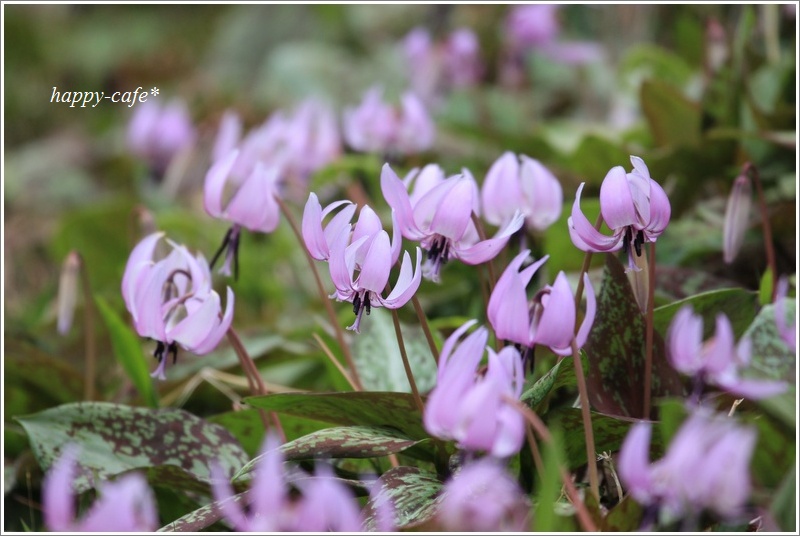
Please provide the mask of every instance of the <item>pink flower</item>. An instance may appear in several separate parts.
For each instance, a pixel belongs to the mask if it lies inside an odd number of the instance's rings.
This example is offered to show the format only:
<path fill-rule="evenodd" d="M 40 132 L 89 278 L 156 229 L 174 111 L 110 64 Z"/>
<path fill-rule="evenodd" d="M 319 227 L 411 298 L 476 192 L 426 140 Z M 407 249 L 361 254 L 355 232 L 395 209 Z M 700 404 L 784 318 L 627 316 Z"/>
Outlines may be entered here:
<path fill-rule="evenodd" d="M 562 211 L 563 195 L 561 186 L 557 178 L 539 162 L 524 155 L 520 155 L 519 160 L 512 152 L 505 152 L 490 168 L 484 181 L 481 192 L 482 205 L 485 219 L 491 224 L 500 225 L 509 219 L 518 211 L 524 215 L 528 226 L 538 231 L 544 230 L 558 219 Z"/>
<path fill-rule="evenodd" d="M 480 45 L 476 35 L 470 28 L 459 28 L 451 33 L 444 44 L 443 55 L 443 61 L 448 85 L 455 87 L 469 87 L 477 84 L 484 71 L 480 56 Z"/>
<path fill-rule="evenodd" d="M 192 257 L 185 247 L 168 240 L 173 249 L 167 257 L 158 261 L 153 260 L 154 251 L 163 234 L 159 232 L 145 237 L 133 250 L 126 265 L 122 283 L 122 294 L 127 307 L 133 318 L 134 325 L 139 335 L 151 338 L 159 343 L 154 355 L 160 362 L 153 376 L 165 379 L 166 356 L 165 351 L 177 357 L 178 345 L 195 354 L 202 355 L 211 352 L 225 335 L 231 323 L 233 315 L 234 296 L 231 289 L 227 288 L 227 306 L 222 317 L 220 296 L 212 289 L 210 270 L 203 256 Z"/>
<path fill-rule="evenodd" d="M 435 135 L 435 126 L 423 104 L 415 94 L 407 92 L 401 98 L 401 108 L 397 109 L 384 101 L 382 97 L 382 90 L 376 87 L 371 89 L 365 94 L 361 104 L 354 108 L 348 108 L 344 111 L 343 126 L 345 139 L 352 148 L 359 151 L 385 154 L 389 153 L 410 154 L 427 150 L 432 146 Z"/>
<path fill-rule="evenodd" d="M 543 263 L 547 260 L 546 256 L 520 271 L 523 262 L 528 258 L 529 250 L 524 250 L 514 258 L 499 279 L 491 295 L 487 310 L 487 316 L 495 331 L 497 337 L 511 341 L 531 349 L 537 344 L 550 347 L 553 352 L 559 355 L 570 355 L 573 338 L 579 347 L 583 346 L 592 326 L 596 310 L 596 302 L 594 292 L 588 275 L 584 274 L 587 301 L 586 316 L 575 336 L 575 299 L 564 272 L 559 272 L 553 285 L 548 285 L 535 294 L 530 304 L 527 298 L 526 288 L 534 274 Z"/>
<path fill-rule="evenodd" d="M 438 282 L 441 266 L 454 258 L 471 265 L 483 263 L 495 257 L 505 245 L 512 234 L 521 228 L 524 216 L 517 214 L 508 220 L 493 238 L 480 241 L 472 217 L 473 212 L 479 214 L 477 186 L 470 173 L 465 169 L 462 174 L 445 179 L 438 166 L 426 166 L 420 173 L 412 172 L 405 182 L 400 180 L 389 165 L 384 164 L 381 176 L 381 189 L 387 202 L 397 214 L 397 222 L 404 237 L 421 243 L 422 247 L 428 251 L 428 258 L 423 268 L 424 276 Z M 407 189 L 414 180 L 414 188 L 410 196 Z"/>
<path fill-rule="evenodd" d="M 149 100 L 137 105 L 128 128 L 127 136 L 128 146 L 132 153 L 148 161 L 153 168 L 159 173 L 163 173 L 177 153 L 194 143 L 196 134 L 189 115 L 184 104 L 179 101 L 174 101 L 162 107 L 156 100 Z"/>
<path fill-rule="evenodd" d="M 740 175 L 735 181 L 727 202 L 723 232 L 723 242 L 724 262 L 730 264 L 735 258 L 742 246 L 745 232 L 749 226 L 752 190 L 750 179 L 745 175 Z"/>
<path fill-rule="evenodd" d="M 530 503 L 514 479 L 494 460 L 486 458 L 465 466 L 445 484 L 438 516 L 440 522 L 446 531 L 461 532 L 522 532 L 530 530 Z"/>
<path fill-rule="evenodd" d="M 506 20 L 506 33 L 514 48 L 540 47 L 555 41 L 560 32 L 560 24 L 557 17 L 557 12 L 560 6 L 552 4 L 536 4 L 532 5 L 519 5 L 512 7 Z"/>
<path fill-rule="evenodd" d="M 477 368 L 484 354 L 488 333 L 486 329 L 481 327 L 463 340 L 456 348 L 459 339 L 476 321 L 470 321 L 454 332 L 446 341 L 441 352 L 437 377 L 437 385 L 429 396 L 425 409 L 424 424 L 427 431 L 436 437 L 455 440 L 460 447 L 472 451 L 484 451 L 496 457 L 508 457 L 519 451 L 524 439 L 524 421 L 521 415 L 507 402 L 507 398 L 517 399 L 521 395 L 524 376 L 519 352 L 514 347 L 506 347 L 498 355 L 489 348 L 489 363 L 487 373 L 482 377 L 476 378 Z"/>
<path fill-rule="evenodd" d="M 682 373 L 719 387 L 735 395 L 755 400 L 776 395 L 786 390 L 787 386 L 784 382 L 753 380 L 739 377 L 739 370 L 750 362 L 751 346 L 749 339 L 743 339 L 735 347 L 733 331 L 729 319 L 723 314 L 717 315 L 715 336 L 703 343 L 703 320 L 701 316 L 693 314 L 691 306 L 687 305 L 680 309 L 671 322 L 667 335 L 668 353 L 670 361 L 674 368 Z"/>
<path fill-rule="evenodd" d="M 786 308 L 787 302 L 790 298 L 788 297 L 789 283 L 787 278 L 783 275 L 778 282 L 776 292 L 776 299 L 774 303 L 775 321 L 780 335 L 792 352 L 796 352 L 796 312 L 795 317 L 790 326 L 786 320 Z"/>
<path fill-rule="evenodd" d="M 213 145 L 211 157 L 212 163 L 218 162 L 235 150 L 241 138 L 243 128 L 242 121 L 236 113 L 231 111 L 226 111 L 221 120 L 218 132 Z"/>
<path fill-rule="evenodd" d="M 114 481 L 101 484 L 98 488 L 98 497 L 80 521 L 76 516 L 73 484 L 78 474 L 76 465 L 78 450 L 74 445 L 69 445 L 44 478 L 42 495 L 44 519 L 46 525 L 50 531 L 71 533 L 80 532 L 154 532 L 158 526 L 158 518 L 153 494 L 143 476 L 137 473 L 127 475 Z"/>
<path fill-rule="evenodd" d="M 669 200 L 661 187 L 650 177 L 648 168 L 642 159 L 631 155 L 631 161 L 635 169 L 627 175 L 621 166 L 616 166 L 609 171 L 601 186 L 600 195 L 601 213 L 605 222 L 615 233 L 611 236 L 603 235 L 596 230 L 580 209 L 580 198 L 584 183 L 579 186 L 568 223 L 570 236 L 576 247 L 584 251 L 601 252 L 617 251 L 622 248 L 628 254 L 629 260 L 628 270 L 640 271 L 633 258 L 634 251 L 637 256 L 641 256 L 643 243 L 655 242 L 664 230 L 669 222 L 671 211 Z"/>
<path fill-rule="evenodd" d="M 697 514 L 708 509 L 727 519 L 742 515 L 744 505 L 750 494 L 749 464 L 756 441 L 756 430 L 738 426 L 733 420 L 697 409 L 683 424 L 672 440 L 664 457 L 651 464 L 649 460 L 651 423 L 638 423 L 632 427 L 621 448 L 617 465 L 620 478 L 636 501 L 643 505 L 660 505 L 669 516 L 679 517 L 690 513 Z"/>

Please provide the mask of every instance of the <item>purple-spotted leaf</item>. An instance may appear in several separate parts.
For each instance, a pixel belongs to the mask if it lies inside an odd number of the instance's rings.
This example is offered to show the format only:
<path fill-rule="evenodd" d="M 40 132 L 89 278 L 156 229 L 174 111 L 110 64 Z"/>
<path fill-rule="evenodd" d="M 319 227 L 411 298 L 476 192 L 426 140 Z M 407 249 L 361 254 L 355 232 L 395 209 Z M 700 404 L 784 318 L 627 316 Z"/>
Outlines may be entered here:
<path fill-rule="evenodd" d="M 179 518 L 160 528 L 157 532 L 197 532 L 210 526 L 223 518 L 222 512 L 219 505 L 224 503 L 215 501 L 189 513 Z M 225 499 L 224 501 L 232 501 L 241 508 L 249 504 L 248 490 Z"/>
<path fill-rule="evenodd" d="M 742 373 L 745 376 L 761 379 L 782 380 L 794 384 L 796 373 L 796 354 L 788 347 L 779 334 L 775 320 L 775 309 L 773 304 L 768 304 L 763 307 L 744 335 L 751 340 L 752 346 L 751 350 L 752 354 L 750 366 Z M 786 304 L 787 325 L 792 325 L 796 309 L 796 300 L 789 298 Z"/>
<path fill-rule="evenodd" d="M 389 500 L 394 507 L 394 524 L 400 529 L 410 528 L 430 521 L 435 515 L 438 509 L 442 484 L 434 474 L 423 471 L 416 467 L 400 466 L 389 470 L 380 477 L 380 496 Z M 376 525 L 375 510 L 370 499 L 365 510 L 365 530 L 374 531 Z"/>
<path fill-rule="evenodd" d="M 591 407 L 602 413 L 638 418 L 643 416 L 645 359 L 646 349 L 646 325 L 622 266 L 614 255 L 606 255 L 606 263 L 601 290 L 598 298 L 596 318 L 584 348 L 589 360 L 587 380 Z M 679 374 L 670 366 L 666 359 L 663 339 L 658 332 L 654 332 L 653 343 L 651 390 L 653 399 L 665 396 L 686 394 Z"/>
<path fill-rule="evenodd" d="M 551 391 L 560 387 L 576 384 L 575 366 L 572 359 L 561 359 L 555 366 L 537 380 L 530 388 L 523 392 L 520 398 L 521 401 L 534 409 L 544 400 Z M 588 370 L 588 360 L 585 353 L 581 352 L 581 359 L 583 370 Z"/>
<path fill-rule="evenodd" d="M 244 402 L 254 407 L 345 426 L 383 426 L 393 428 L 412 439 L 424 439 L 429 437 L 422 425 L 422 417 L 414 402 L 412 395 L 406 393 L 388 392 L 342 392 L 340 393 L 283 393 L 245 398 Z"/>
<path fill-rule="evenodd" d="M 185 475 L 205 484 L 210 481 L 209 465 L 213 462 L 219 463 L 227 474 L 232 475 L 248 461 L 247 455 L 230 433 L 221 426 L 210 423 L 183 410 L 139 408 L 103 402 L 84 402 L 63 405 L 31 415 L 17 418 L 27 433 L 35 456 L 44 470 L 48 470 L 67 444 L 73 443 L 80 446 L 78 477 L 74 484 L 76 491 L 82 492 L 95 486 L 97 482 L 133 469 L 145 469 L 168 465 L 177 467 L 182 471 L 168 470 L 171 476 L 181 480 Z"/>

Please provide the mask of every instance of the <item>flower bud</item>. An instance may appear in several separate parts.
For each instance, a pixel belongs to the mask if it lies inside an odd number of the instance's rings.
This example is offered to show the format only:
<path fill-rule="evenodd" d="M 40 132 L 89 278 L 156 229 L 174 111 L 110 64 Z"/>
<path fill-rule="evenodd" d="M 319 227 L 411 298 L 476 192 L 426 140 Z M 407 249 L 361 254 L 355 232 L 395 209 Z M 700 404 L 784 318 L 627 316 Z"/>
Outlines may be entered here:
<path fill-rule="evenodd" d="M 752 186 L 749 178 L 745 175 L 740 175 L 735 181 L 727 203 L 723 231 L 723 249 L 724 261 L 729 264 L 735 259 L 742 245 L 744 238 L 744 234 L 748 226 L 751 203 Z"/>

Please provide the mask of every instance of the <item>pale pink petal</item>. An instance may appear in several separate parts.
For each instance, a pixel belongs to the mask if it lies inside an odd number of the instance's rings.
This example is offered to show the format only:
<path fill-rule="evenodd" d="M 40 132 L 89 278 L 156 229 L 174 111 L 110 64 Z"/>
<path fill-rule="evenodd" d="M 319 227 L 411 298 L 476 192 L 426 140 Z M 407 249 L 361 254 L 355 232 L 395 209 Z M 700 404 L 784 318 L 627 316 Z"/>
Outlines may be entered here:
<path fill-rule="evenodd" d="M 242 131 L 242 122 L 238 115 L 234 112 L 230 111 L 226 111 L 220 123 L 219 129 L 212 149 L 212 161 L 217 162 L 234 150 L 240 139 Z"/>
<path fill-rule="evenodd" d="M 408 174 L 404 180 L 404 184 L 408 187 L 413 179 L 413 189 L 410 195 L 410 202 L 412 206 L 416 204 L 422 196 L 440 184 L 445 181 L 445 174 L 441 167 L 436 164 L 427 164 L 417 174 L 415 169 Z"/>
<path fill-rule="evenodd" d="M 78 447 L 70 444 L 63 449 L 59 458 L 51 467 L 44 480 L 42 491 L 43 510 L 45 524 L 49 530 L 59 532 L 70 532 L 74 530 L 74 526 L 76 513 L 75 508 L 75 494 L 73 490 L 73 483 L 77 477 L 77 465 Z"/>
<path fill-rule="evenodd" d="M 522 192 L 527 201 L 526 214 L 526 220 L 532 228 L 540 231 L 545 229 L 557 221 L 561 214 L 563 203 L 563 192 L 560 182 L 550 171 L 537 160 L 521 155 L 520 182 Z"/>
<path fill-rule="evenodd" d="M 239 155 L 239 151 L 237 150 L 232 152 L 222 159 L 214 163 L 206 174 L 204 186 L 204 205 L 207 213 L 213 217 L 219 218 L 223 218 L 222 200 L 225 183 Z"/>
<path fill-rule="evenodd" d="M 514 217 L 510 219 L 504 227 L 492 238 L 477 243 L 472 246 L 465 249 L 461 248 L 459 243 L 454 244 L 454 256 L 467 264 L 473 265 L 485 262 L 495 257 L 506 244 L 510 236 L 521 228 L 524 222 L 524 218 L 521 213 L 517 213 Z"/>
<path fill-rule="evenodd" d="M 396 284 L 387 298 L 380 300 L 384 306 L 394 309 L 402 306 L 409 301 L 419 288 L 421 281 L 421 251 L 419 247 L 416 248 L 416 267 L 412 274 L 412 269 L 410 257 L 407 251 L 404 252 L 402 266 Z"/>
<path fill-rule="evenodd" d="M 104 483 L 100 488 L 99 496 L 75 530 L 82 532 L 154 532 L 158 527 L 158 517 L 155 506 L 155 498 L 143 475 L 135 473 L 125 476 L 113 482 Z"/>
<path fill-rule="evenodd" d="M 771 397 L 785 392 L 788 388 L 788 384 L 778 381 L 759 380 L 739 378 L 732 378 L 721 381 L 716 381 L 715 384 L 724 390 L 737 396 L 753 400 L 759 400 Z"/>
<path fill-rule="evenodd" d="M 586 341 L 593 325 L 596 312 L 596 297 L 588 274 L 584 274 L 584 292 L 586 296 L 586 313 L 583 321 L 576 336 L 576 343 L 578 348 L 582 348 Z"/>
<path fill-rule="evenodd" d="M 214 500 L 221 511 L 224 518 L 231 522 L 238 531 L 245 532 L 250 528 L 250 524 L 243 510 L 234 499 L 234 492 L 230 484 L 229 479 L 218 463 L 212 463 L 210 467 L 211 477 L 211 489 Z M 253 499 L 258 501 L 258 495 Z"/>
<path fill-rule="evenodd" d="M 664 191 L 655 181 L 651 181 L 650 196 L 650 219 L 646 229 L 646 233 L 649 240 L 655 242 L 658 236 L 662 233 L 669 223 L 671 215 L 671 208 L 669 200 Z"/>
<path fill-rule="evenodd" d="M 141 284 L 141 276 L 148 271 L 143 269 L 143 266 L 149 266 L 153 264 L 153 255 L 157 246 L 158 241 L 164 236 L 164 232 L 156 232 L 142 239 L 132 251 L 127 262 L 122 281 L 122 294 L 128 308 L 130 310 L 133 303 L 136 288 Z"/>
<path fill-rule="evenodd" d="M 525 346 L 530 346 L 528 302 L 525 286 L 517 270 L 528 256 L 530 250 L 525 250 L 514 258 L 498 280 L 490 297 L 487 309 L 487 316 L 498 338 L 512 341 Z"/>
<path fill-rule="evenodd" d="M 730 321 L 725 314 L 718 314 L 716 318 L 716 329 L 714 338 L 706 342 L 702 352 L 702 366 L 705 371 L 712 376 L 736 369 L 735 357 L 736 353 L 735 344 L 735 339 Z"/>
<path fill-rule="evenodd" d="M 549 295 L 543 296 L 543 311 L 535 330 L 534 337 L 534 343 L 560 349 L 569 348 L 574 337 L 575 316 L 576 315 L 574 297 L 565 274 L 562 270 L 557 276 Z"/>
<path fill-rule="evenodd" d="M 380 295 L 386 287 L 390 273 L 391 267 L 391 249 L 388 234 L 384 231 L 380 231 L 373 239 L 366 256 L 356 283 L 358 288 L 372 291 Z"/>
<path fill-rule="evenodd" d="M 678 371 L 688 375 L 695 375 L 703 365 L 698 361 L 702 346 L 703 323 L 702 318 L 693 314 L 691 305 L 685 305 L 674 316 L 667 333 L 667 351 L 671 365 Z"/>
<path fill-rule="evenodd" d="M 649 454 L 651 430 L 651 424 L 642 422 L 633 425 L 623 443 L 619 455 L 617 467 L 620 479 L 634 498 L 639 502 L 646 505 L 651 502 L 653 486 L 652 473 L 649 460 Z"/>
<path fill-rule="evenodd" d="M 207 295 L 198 308 L 191 314 L 189 314 L 171 329 L 167 333 L 167 338 L 166 342 L 174 341 L 191 351 L 206 339 L 219 322 L 218 317 L 221 310 L 220 297 L 214 292 Z"/>
<path fill-rule="evenodd" d="M 444 198 L 440 201 L 430 226 L 431 232 L 456 241 L 462 237 L 468 224 L 471 220 L 472 211 L 467 207 L 472 207 L 474 198 L 472 184 L 466 179 L 457 179 L 455 184 Z"/>
<path fill-rule="evenodd" d="M 613 235 L 609 237 L 600 233 L 594 227 L 588 220 L 580 209 L 580 201 L 581 193 L 585 183 L 581 183 L 577 191 L 576 196 L 572 209 L 571 216 L 568 220 L 568 226 L 571 238 L 575 246 L 584 251 L 603 252 L 608 252 L 617 250 L 622 247 L 622 243 L 621 236 Z"/>
<path fill-rule="evenodd" d="M 342 229 L 331 245 L 331 251 L 329 261 L 329 271 L 333 282 L 337 290 L 341 293 L 347 293 L 353 291 L 352 269 L 349 269 L 345 256 L 348 245 L 348 241 L 350 232 L 350 224 Z"/>
<path fill-rule="evenodd" d="M 227 288 L 226 307 L 224 315 L 221 321 L 209 334 L 201 343 L 192 350 L 196 355 L 203 355 L 212 351 L 226 334 L 232 322 L 235 300 L 233 292 L 230 287 Z"/>
<path fill-rule="evenodd" d="M 225 211 L 225 215 L 233 222 L 253 231 L 269 232 L 273 231 L 278 222 L 278 205 L 274 198 L 275 194 L 272 189 L 276 175 L 276 169 L 265 169 L 262 164 L 258 163 L 253 171 L 241 186 L 231 200 Z"/>
<path fill-rule="evenodd" d="M 383 165 L 381 175 L 381 190 L 388 204 L 396 213 L 399 226 L 404 237 L 410 240 L 420 240 L 425 236 L 418 228 L 414 218 L 414 214 L 405 185 L 403 183 L 387 163 Z"/>
<path fill-rule="evenodd" d="M 439 365 L 438 369 L 440 374 L 445 368 L 448 360 L 454 348 L 458 342 L 458 339 L 471 327 L 477 323 L 477 320 L 473 319 L 465 323 L 450 335 L 444 342 L 440 355 Z"/>
<path fill-rule="evenodd" d="M 279 514 L 287 497 L 283 467 L 284 458 L 279 439 L 273 432 L 268 432 L 260 452 L 260 459 L 255 468 L 255 476 L 251 490 L 254 495 L 253 504 L 255 512 L 259 512 L 263 515 L 267 513 Z"/>
<path fill-rule="evenodd" d="M 631 187 L 624 169 L 620 166 L 615 166 L 608 172 L 601 185 L 600 196 L 601 211 L 605 222 L 610 228 L 615 230 L 639 223 L 631 191 Z"/>

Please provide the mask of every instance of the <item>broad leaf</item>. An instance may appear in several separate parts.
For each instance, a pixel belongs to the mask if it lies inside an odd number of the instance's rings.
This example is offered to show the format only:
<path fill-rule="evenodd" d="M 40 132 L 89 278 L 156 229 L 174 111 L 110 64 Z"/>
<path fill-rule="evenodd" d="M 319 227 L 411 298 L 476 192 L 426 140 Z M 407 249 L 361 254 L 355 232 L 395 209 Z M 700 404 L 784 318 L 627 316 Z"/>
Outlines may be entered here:
<path fill-rule="evenodd" d="M 394 524 L 400 529 L 422 524 L 432 519 L 436 514 L 440 500 L 440 493 L 442 489 L 442 484 L 434 474 L 423 471 L 415 467 L 401 466 L 389 470 L 380 477 L 380 496 L 389 500 L 394 508 Z M 365 527 L 367 531 L 375 530 L 376 523 L 373 505 L 371 500 L 367 505 Z"/>
<path fill-rule="evenodd" d="M 775 321 L 775 310 L 774 305 L 770 304 L 763 307 L 744 335 L 750 339 L 752 343 L 750 367 L 744 372 L 745 376 L 783 380 L 794 384 L 796 375 L 796 354 L 786 344 L 780 336 Z M 796 318 L 796 299 L 787 299 L 786 312 L 789 326 L 793 325 L 792 319 Z"/>
<path fill-rule="evenodd" d="M 576 381 L 574 362 L 572 358 L 561 359 L 561 360 L 551 369 L 537 380 L 531 388 L 522 393 L 520 400 L 524 403 L 535 409 L 546 397 L 552 390 L 569 385 L 575 385 Z M 581 352 L 581 362 L 584 371 L 588 370 L 589 366 L 586 354 Z"/>
<path fill-rule="evenodd" d="M 735 337 L 740 337 L 751 323 L 756 316 L 757 310 L 757 296 L 752 292 L 737 288 L 732 288 L 705 292 L 664 306 L 658 307 L 654 310 L 654 328 L 665 337 L 669 326 L 675 314 L 684 306 L 690 305 L 695 313 L 703 318 L 704 339 L 712 336 L 716 328 L 715 319 L 717 314 L 724 313 L 730 319 Z"/>
<path fill-rule="evenodd" d="M 232 436 L 222 427 L 205 421 L 183 410 L 138 408 L 102 402 L 87 402 L 63 405 L 33 415 L 17 418 L 28 434 L 35 456 L 44 470 L 49 469 L 67 444 L 74 443 L 80 446 L 78 477 L 73 485 L 79 493 L 95 486 L 97 482 L 132 469 L 144 469 L 162 466 L 174 466 L 195 480 L 206 483 L 210 480 L 209 465 L 213 462 L 218 463 L 227 474 L 234 474 L 249 458 Z M 171 478 L 175 478 L 176 472 L 168 469 Z"/>
<path fill-rule="evenodd" d="M 179 518 L 160 528 L 157 532 L 197 532 L 210 526 L 223 518 L 222 512 L 219 506 L 220 502 L 213 502 Z M 249 491 L 245 491 L 224 500 L 227 501 L 232 501 L 242 507 L 246 506 L 249 502 Z"/>
<path fill-rule="evenodd" d="M 640 95 L 642 109 L 649 124 L 652 133 L 658 145 L 699 145 L 701 134 L 701 112 L 697 104 L 689 101 L 673 86 L 658 80 L 650 79 L 642 83 Z"/>

